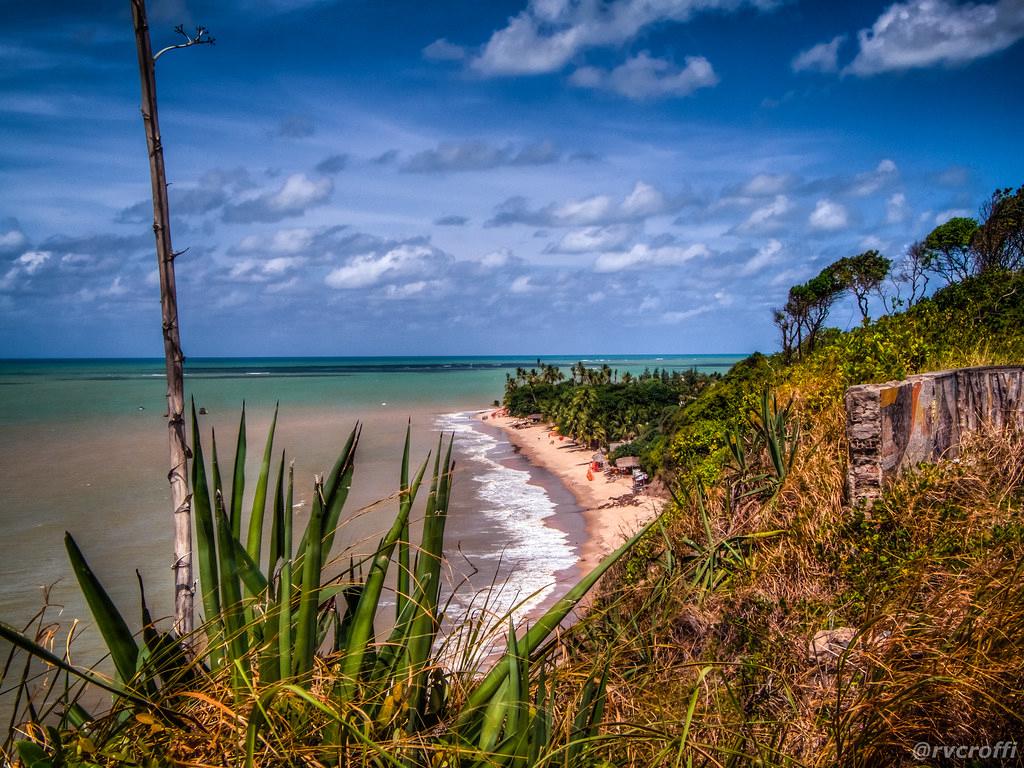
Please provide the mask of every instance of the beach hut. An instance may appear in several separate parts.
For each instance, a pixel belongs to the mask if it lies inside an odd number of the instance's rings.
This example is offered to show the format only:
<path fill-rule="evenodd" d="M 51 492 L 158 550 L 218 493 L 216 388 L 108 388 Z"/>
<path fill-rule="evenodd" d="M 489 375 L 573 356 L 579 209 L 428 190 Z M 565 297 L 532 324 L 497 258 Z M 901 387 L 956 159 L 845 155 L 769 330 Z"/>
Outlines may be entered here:
<path fill-rule="evenodd" d="M 631 474 L 634 469 L 640 469 L 640 462 L 638 456 L 623 456 L 615 460 L 615 465 L 618 471 L 625 474 Z"/>
<path fill-rule="evenodd" d="M 535 424 L 542 422 L 542 414 L 538 413 L 535 413 L 528 415 L 527 419 L 531 422 Z"/>

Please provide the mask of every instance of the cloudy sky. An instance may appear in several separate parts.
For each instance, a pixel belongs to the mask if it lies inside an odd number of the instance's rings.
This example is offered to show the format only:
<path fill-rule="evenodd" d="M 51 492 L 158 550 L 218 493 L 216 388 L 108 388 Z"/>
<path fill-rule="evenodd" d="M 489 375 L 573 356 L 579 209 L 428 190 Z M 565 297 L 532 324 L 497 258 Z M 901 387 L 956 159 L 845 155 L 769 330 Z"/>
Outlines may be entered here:
<path fill-rule="evenodd" d="M 1024 0 L 863 2 L 808 0 L 442 0 L 433 3 L 361 0 L 149 0 L 155 49 L 174 42 L 174 25 L 208 25 L 217 45 L 169 53 L 157 65 L 176 249 L 189 249 L 176 261 L 187 355 L 745 352 L 776 347 L 769 309 L 783 301 L 787 289 L 834 259 L 873 247 L 896 259 L 907 245 L 952 215 L 972 215 L 994 187 L 1024 184 L 1020 74 L 1024 69 Z M 127 1 L 4 3 L 5 24 L 0 29 L 0 356 L 161 355 L 159 315 L 145 142 L 138 110 L 138 77 Z M 838 325 L 855 323 L 856 308 L 848 303 L 834 313 Z"/>

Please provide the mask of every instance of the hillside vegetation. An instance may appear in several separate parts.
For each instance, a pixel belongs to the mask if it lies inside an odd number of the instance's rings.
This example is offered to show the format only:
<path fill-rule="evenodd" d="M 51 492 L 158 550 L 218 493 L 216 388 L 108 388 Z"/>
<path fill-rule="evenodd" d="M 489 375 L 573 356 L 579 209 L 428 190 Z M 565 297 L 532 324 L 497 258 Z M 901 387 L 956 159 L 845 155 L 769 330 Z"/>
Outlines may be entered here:
<path fill-rule="evenodd" d="M 812 286 L 796 286 L 774 318 L 784 338 L 780 354 L 750 356 L 722 377 L 652 374 L 629 381 L 579 367 L 566 382 L 547 369 L 516 374 L 505 393 L 510 409 L 552 415 L 565 432 L 590 443 L 625 437 L 674 495 L 664 511 L 529 628 L 466 616 L 443 634 L 444 601 L 438 587 L 452 464 L 443 446 L 416 472 L 403 455 L 397 516 L 374 557 L 327 574 L 331 538 L 342 511 L 359 438 L 355 431 L 333 470 L 317 486 L 310 528 L 293 544 L 290 487 L 283 457 L 273 480 L 270 435 L 243 544 L 244 447 L 229 495 L 213 453 L 208 475 L 200 436 L 194 433 L 193 487 L 206 622 L 186 655 L 178 639 L 155 628 L 143 601 L 141 627 L 114 607 L 70 536 L 68 553 L 118 669 L 114 681 L 71 667 L 44 622 L 34 638 L 0 624 L 12 647 L 51 665 L 44 686 L 28 663 L 7 661 L 3 684 L 18 696 L 21 730 L 9 759 L 24 766 L 205 765 L 474 766 L 844 766 L 1020 764 L 1024 711 L 1024 433 L 983 430 L 967 439 L 958 461 L 922 466 L 893 483 L 870 509 L 846 504 L 844 390 L 849 384 L 893 379 L 926 370 L 1024 360 L 1024 277 L 1010 257 L 1021 245 L 987 221 L 926 239 L 911 259 L 934 275 L 963 263 L 966 271 L 929 297 L 886 298 L 887 315 L 843 333 L 823 324 L 839 290 L 877 290 L 878 255 L 825 269 Z M 373 627 L 389 567 L 397 571 L 398 597 L 387 637 L 375 637 Z M 111 710 L 92 714 L 77 702 L 83 684 L 103 687 L 114 696 Z M 587 615 L 565 630 L 563 620 L 604 573 Z M 410 543 L 410 521 L 418 495 L 424 501 L 420 544 Z M 270 553 L 261 549 L 264 512 L 269 516 Z M 611 412 L 631 409 L 636 416 L 611 426 Z M 996 212 L 1019 192 L 994 195 Z"/>
<path fill-rule="evenodd" d="M 915 765 L 914 745 L 993 745 L 1014 740 L 1024 725 L 1024 436 L 1019 431 L 983 432 L 970 438 L 958 461 L 923 466 L 899 479 L 869 511 L 844 505 L 846 443 L 842 395 L 848 384 L 899 378 L 914 372 L 985 363 L 1020 363 L 1024 358 L 1024 275 L 997 273 L 967 278 L 904 312 L 844 333 L 828 332 L 805 359 L 787 364 L 780 357 L 751 356 L 677 413 L 672 429 L 659 435 L 661 471 L 673 473 L 677 493 L 660 530 L 649 534 L 607 580 L 596 608 L 576 629 L 570 668 L 609 670 L 607 718 L 620 739 L 607 741 L 605 755 L 614 765 L 710 765 Z M 688 439 L 707 435 L 697 451 Z M 776 401 L 764 397 L 765 386 L 773 387 Z M 938 758 L 924 764 L 953 764 Z"/>

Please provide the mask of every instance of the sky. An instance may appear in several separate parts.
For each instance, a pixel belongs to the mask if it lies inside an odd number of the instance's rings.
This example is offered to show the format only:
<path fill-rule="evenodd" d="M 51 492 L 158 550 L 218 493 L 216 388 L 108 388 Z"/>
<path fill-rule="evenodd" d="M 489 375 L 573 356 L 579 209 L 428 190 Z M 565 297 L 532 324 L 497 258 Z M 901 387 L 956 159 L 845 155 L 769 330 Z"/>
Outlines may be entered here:
<path fill-rule="evenodd" d="M 183 346 L 188 356 L 650 353 L 737 353 L 778 348 L 770 310 L 784 302 L 787 290 L 836 259 L 874 248 L 898 262 L 908 245 L 951 216 L 973 216 L 995 188 L 1023 184 L 1024 0 L 863 2 L 780 0 L 549 0 L 416 2 L 369 0 L 148 0 L 154 50 L 175 43 L 175 25 L 207 26 L 217 43 L 169 52 L 156 63 L 159 103 L 169 183 Z M 161 356 L 162 348 L 146 144 L 139 112 L 139 79 L 128 1 L 26 3 L 0 0 L 6 22 L 0 29 L 0 357 Z M 844 300 L 831 319 L 842 328 L 860 321 L 854 302 Z"/>

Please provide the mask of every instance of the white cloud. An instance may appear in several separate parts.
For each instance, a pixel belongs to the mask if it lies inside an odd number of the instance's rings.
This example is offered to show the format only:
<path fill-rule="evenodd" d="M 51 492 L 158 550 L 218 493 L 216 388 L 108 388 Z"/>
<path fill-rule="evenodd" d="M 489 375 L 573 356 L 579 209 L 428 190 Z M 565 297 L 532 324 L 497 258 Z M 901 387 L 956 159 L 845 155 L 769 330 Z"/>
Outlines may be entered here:
<path fill-rule="evenodd" d="M 303 173 L 289 175 L 278 189 L 245 194 L 238 203 L 227 206 L 224 210 L 224 220 L 231 222 L 247 223 L 258 221 L 277 221 L 288 217 L 301 216 L 308 208 L 326 203 L 334 189 L 333 179 L 326 177 L 318 177 L 312 178 Z"/>
<path fill-rule="evenodd" d="M 940 65 L 955 66 L 988 56 L 1011 46 L 1024 36 L 1024 4 L 1017 0 L 999 0 L 993 3 L 969 3 L 957 5 L 946 0 L 912 0 L 902 3 L 895 3 L 883 12 L 870 28 L 858 32 L 859 53 L 843 72 L 861 76 Z"/>
<path fill-rule="evenodd" d="M 895 193 L 888 198 L 886 205 L 886 222 L 892 224 L 896 224 L 904 222 L 909 214 L 905 193 Z"/>
<path fill-rule="evenodd" d="M 537 23 L 527 10 L 510 19 L 506 27 L 495 32 L 485 46 L 480 56 L 473 60 L 472 67 L 483 74 L 492 75 L 540 74 L 559 70 L 575 54 L 581 44 L 581 36 L 578 30 L 570 27 L 554 34 L 545 35 L 539 31 Z"/>
<path fill-rule="evenodd" d="M 552 213 L 553 220 L 570 224 L 582 224 L 600 221 L 608 217 L 612 210 L 613 203 L 610 197 L 603 195 L 577 200 L 570 200 L 555 208 Z"/>
<path fill-rule="evenodd" d="M 296 256 L 279 256 L 264 260 L 249 258 L 242 259 L 234 263 L 228 275 L 229 279 L 238 281 L 259 282 L 270 280 L 280 277 L 287 272 L 300 266 L 306 262 L 304 258 Z"/>
<path fill-rule="evenodd" d="M 792 208 L 789 198 L 784 195 L 776 195 L 772 201 L 754 210 L 738 228 L 742 231 L 755 231 L 769 229 L 778 225 L 777 219 L 787 213 Z"/>
<path fill-rule="evenodd" d="M 895 162 L 888 158 L 884 158 L 878 164 L 874 170 L 857 175 L 850 190 L 852 194 L 862 197 L 873 195 L 885 187 L 895 182 L 898 178 L 898 168 Z"/>
<path fill-rule="evenodd" d="M 703 244 L 695 244 L 685 247 L 671 245 L 652 247 L 642 243 L 635 245 L 627 251 L 612 252 L 601 254 L 595 262 L 595 270 L 599 272 L 613 272 L 645 266 L 678 266 L 695 258 L 709 255 L 709 249 Z"/>
<path fill-rule="evenodd" d="M 0 232 L 0 252 L 11 251 L 16 251 L 25 246 L 28 242 L 27 238 L 21 230 L 16 227 L 4 232 Z"/>
<path fill-rule="evenodd" d="M 702 56 L 692 56 L 685 58 L 685 67 L 679 68 L 667 60 L 649 56 L 648 52 L 642 52 L 609 71 L 587 66 L 578 70 L 569 78 L 571 83 L 580 87 L 610 90 L 629 99 L 640 101 L 671 97 L 685 97 L 702 88 L 718 85 L 719 80 L 710 62 Z"/>
<path fill-rule="evenodd" d="M 15 267 L 10 267 L 0 280 L 0 291 L 10 291 L 15 287 L 20 271 Z"/>
<path fill-rule="evenodd" d="M 469 259 L 475 261 L 485 268 L 499 268 L 505 265 L 512 259 L 513 255 L 512 251 L 507 248 L 500 248 L 484 254 L 478 257 Z"/>
<path fill-rule="evenodd" d="M 458 61 L 464 59 L 466 55 L 464 47 L 450 42 L 444 38 L 440 38 L 423 48 L 422 53 L 424 57 L 429 60 L 444 61 Z"/>
<path fill-rule="evenodd" d="M 537 288 L 531 282 L 531 278 L 525 274 L 514 279 L 508 289 L 513 293 L 519 294 L 528 293 L 533 291 Z"/>
<path fill-rule="evenodd" d="M 817 201 L 815 209 L 810 215 L 808 220 L 811 227 L 818 230 L 833 231 L 845 228 L 848 224 L 848 213 L 844 206 L 839 203 L 825 199 Z"/>
<path fill-rule="evenodd" d="M 762 173 L 754 176 L 743 186 L 742 190 L 743 194 L 756 197 L 774 195 L 780 194 L 790 186 L 792 180 L 790 176 L 782 174 L 772 174 Z"/>
<path fill-rule="evenodd" d="M 836 72 L 838 68 L 838 50 L 846 38 L 846 35 L 840 35 L 827 42 L 818 44 L 798 54 L 790 64 L 794 72 L 812 71 L 823 72 Z"/>
<path fill-rule="evenodd" d="M 267 260 L 263 265 L 263 272 L 270 276 L 281 275 L 290 269 L 299 265 L 302 263 L 302 259 L 291 257 L 277 257 Z"/>
<path fill-rule="evenodd" d="M 21 267 L 25 273 L 32 275 L 36 273 L 46 262 L 50 260 L 52 253 L 48 251 L 41 251 L 36 250 L 25 252 L 15 260 L 15 264 Z"/>
<path fill-rule="evenodd" d="M 666 200 L 662 192 L 653 186 L 642 181 L 638 181 L 631 192 L 623 201 L 621 205 L 621 212 L 626 216 L 632 218 L 643 218 L 659 214 L 666 209 Z"/>
<path fill-rule="evenodd" d="M 782 251 L 782 244 L 777 239 L 771 239 L 758 250 L 756 254 L 743 264 L 739 271 L 739 276 L 749 276 L 759 272 L 768 266 L 778 261 Z"/>
<path fill-rule="evenodd" d="M 281 189 L 268 197 L 268 205 L 272 210 L 285 211 L 301 209 L 321 201 L 333 190 L 333 183 L 328 179 L 324 178 L 312 179 L 301 172 L 288 177 Z"/>
<path fill-rule="evenodd" d="M 611 225 L 600 227 L 589 227 L 572 230 L 564 235 L 560 241 L 549 249 L 553 252 L 568 253 L 585 253 L 609 251 L 623 248 L 635 233 L 634 228 L 626 225 Z"/>
<path fill-rule="evenodd" d="M 501 226 L 513 224 L 527 224 L 533 226 L 577 227 L 602 226 L 618 223 L 638 222 L 653 216 L 668 214 L 680 209 L 686 202 L 681 198 L 670 198 L 653 186 L 643 181 L 637 181 L 629 194 L 620 203 L 607 195 L 595 195 L 580 199 L 571 199 L 562 203 L 549 205 L 538 210 L 530 210 L 525 199 L 520 197 L 512 198 L 499 205 L 494 216 L 486 222 L 485 226 Z"/>
<path fill-rule="evenodd" d="M 438 252 L 430 246 L 414 244 L 403 244 L 382 253 L 368 253 L 355 256 L 346 264 L 329 272 L 325 279 L 326 286 L 338 289 L 352 289 L 374 285 L 386 278 L 392 280 L 396 276 L 424 270 L 428 263 Z"/>
<path fill-rule="evenodd" d="M 669 311 L 662 314 L 660 319 L 663 323 L 670 324 L 677 324 L 696 316 L 703 314 L 712 310 L 713 306 L 703 306 L 682 311 Z"/>
<path fill-rule="evenodd" d="M 438 173 L 488 170 L 501 167 L 536 166 L 554 163 L 561 159 L 561 153 L 552 141 L 546 140 L 519 146 L 509 144 L 498 146 L 479 140 L 472 139 L 458 142 L 445 142 L 432 149 L 424 150 L 413 155 L 401 165 L 401 171 L 409 173 Z"/>
<path fill-rule="evenodd" d="M 436 280 L 419 280 L 403 284 L 391 284 L 384 286 L 383 296 L 388 299 L 395 299 L 400 300 L 415 297 L 429 292 L 438 293 L 445 287 L 444 281 Z"/>
<path fill-rule="evenodd" d="M 495 31 L 471 65 L 477 71 L 488 76 L 550 73 L 560 70 L 578 53 L 588 48 L 619 45 L 632 39 L 645 29 L 657 23 L 666 21 L 685 22 L 696 12 L 704 10 L 732 10 L 747 4 L 764 9 L 774 7 L 777 0 L 616 0 L 606 3 L 598 3 L 591 0 L 531 0 L 526 9 L 511 18 L 504 28 Z"/>
<path fill-rule="evenodd" d="M 128 287 L 124 285 L 122 277 L 118 274 L 109 285 L 103 288 L 94 289 L 90 288 L 82 288 L 74 296 L 79 300 L 85 302 L 90 302 L 98 299 L 113 298 L 119 298 L 125 296 L 129 293 Z"/>
<path fill-rule="evenodd" d="M 276 253 L 292 254 L 300 252 L 309 247 L 314 237 L 314 230 L 307 228 L 290 228 L 276 231 L 268 241 L 266 237 L 261 235 L 251 235 L 244 238 L 239 244 L 239 249 L 246 252 L 257 251 L 264 251 Z"/>
<path fill-rule="evenodd" d="M 934 220 L 936 226 L 943 224 L 954 218 L 966 218 L 971 216 L 971 211 L 961 208 L 954 208 L 941 211 L 935 215 Z"/>

